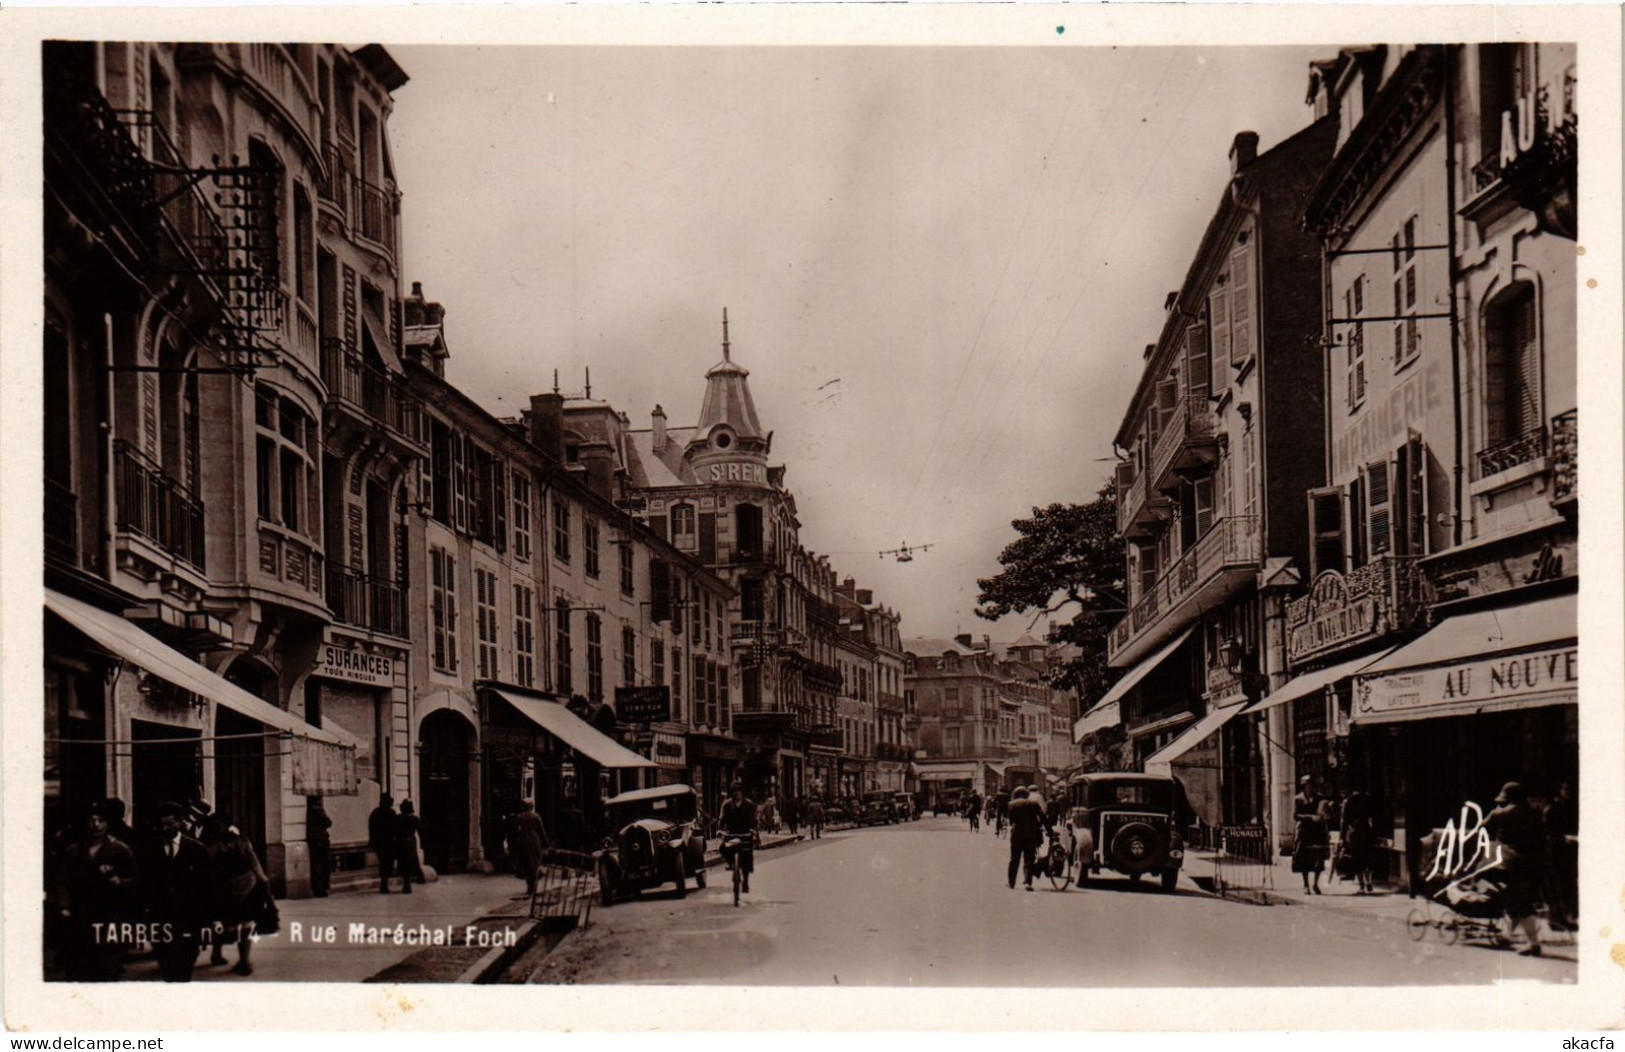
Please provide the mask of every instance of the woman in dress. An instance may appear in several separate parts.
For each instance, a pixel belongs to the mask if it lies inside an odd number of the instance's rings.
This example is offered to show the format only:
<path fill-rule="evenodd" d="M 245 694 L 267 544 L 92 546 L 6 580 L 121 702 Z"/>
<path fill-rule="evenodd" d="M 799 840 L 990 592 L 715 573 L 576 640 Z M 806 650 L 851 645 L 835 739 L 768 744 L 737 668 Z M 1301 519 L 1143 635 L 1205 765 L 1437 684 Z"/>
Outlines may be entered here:
<path fill-rule="evenodd" d="M 1360 790 L 1351 792 L 1344 804 L 1342 817 L 1341 850 L 1348 858 L 1348 863 L 1358 883 L 1357 894 L 1370 894 L 1374 892 L 1373 872 L 1376 859 L 1376 837 L 1374 825 L 1374 805 L 1370 795 Z"/>
<path fill-rule="evenodd" d="M 1305 894 L 1321 894 L 1320 875 L 1326 864 L 1329 847 L 1329 831 L 1321 801 L 1314 791 L 1312 777 L 1306 775 L 1300 779 L 1300 789 L 1294 800 L 1294 815 L 1296 822 L 1296 833 L 1291 869 L 1302 876 Z"/>
<path fill-rule="evenodd" d="M 202 825 L 203 844 L 208 856 L 208 879 L 212 894 L 215 927 L 211 947 L 210 964 L 215 966 L 226 964 L 225 943 L 236 941 L 239 962 L 232 969 L 235 974 L 247 976 L 253 972 L 250 956 L 254 921 L 259 913 L 263 898 L 269 894 L 269 880 L 250 842 L 232 824 L 228 816 L 218 812 L 207 817 Z"/>
<path fill-rule="evenodd" d="M 421 884 L 425 881 L 419 854 L 419 844 L 421 828 L 421 821 L 411 800 L 402 801 L 394 828 L 395 850 L 405 893 L 411 893 L 412 882 Z"/>

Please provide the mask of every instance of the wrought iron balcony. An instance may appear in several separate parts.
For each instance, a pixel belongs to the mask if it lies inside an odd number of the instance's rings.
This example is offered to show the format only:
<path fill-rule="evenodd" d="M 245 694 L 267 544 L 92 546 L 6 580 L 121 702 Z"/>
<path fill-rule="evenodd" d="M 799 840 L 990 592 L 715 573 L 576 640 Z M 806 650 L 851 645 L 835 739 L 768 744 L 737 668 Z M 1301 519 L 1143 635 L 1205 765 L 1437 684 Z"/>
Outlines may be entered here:
<path fill-rule="evenodd" d="M 319 199 L 336 209 L 347 218 L 350 211 L 350 193 L 353 177 L 350 160 L 350 151 L 334 143 L 327 143 L 322 146 L 326 177 L 318 187 Z"/>
<path fill-rule="evenodd" d="M 415 448 L 423 449 L 421 401 L 401 388 L 394 378 L 384 370 L 367 362 L 360 352 L 341 338 L 330 337 L 322 341 L 322 376 L 329 392 L 329 403 L 347 408 L 373 423 L 394 432 Z"/>
<path fill-rule="evenodd" d="M 46 558 L 71 565 L 77 565 L 78 526 L 77 496 L 71 489 L 47 477 L 44 488 L 44 544 Z"/>
<path fill-rule="evenodd" d="M 1115 666 L 1130 662 L 1196 618 L 1199 608 L 1221 600 L 1257 569 L 1262 555 L 1257 518 L 1250 516 L 1232 516 L 1220 520 L 1189 549 L 1180 555 L 1152 586 L 1137 601 L 1112 630 L 1109 641 L 1109 662 Z"/>
<path fill-rule="evenodd" d="M 117 440 L 114 445 L 116 527 L 119 531 L 140 536 L 167 554 L 189 565 L 201 573 L 204 569 L 204 508 L 202 502 L 180 483 L 162 472 L 161 468 L 125 441 Z"/>
<path fill-rule="evenodd" d="M 1477 456 L 1480 480 L 1533 461 L 1545 456 L 1547 447 L 1547 431 L 1543 425 L 1520 434 L 1504 439 L 1479 452 Z"/>
<path fill-rule="evenodd" d="M 379 579 L 346 566 L 328 565 L 326 576 L 326 600 L 337 622 L 400 638 L 408 637 L 405 594 L 396 582 Z"/>
<path fill-rule="evenodd" d="M 778 621 L 766 620 L 741 620 L 733 626 L 730 641 L 734 646 L 756 646 L 799 650 L 806 645 L 806 636 L 798 630 Z"/>
<path fill-rule="evenodd" d="M 1553 418 L 1551 426 L 1550 444 L 1552 460 L 1552 502 L 1557 503 L 1578 498 L 1577 459 L 1578 445 L 1577 410 L 1570 410 Z"/>
<path fill-rule="evenodd" d="M 1186 398 L 1181 398 L 1176 404 L 1171 416 L 1163 422 L 1162 429 L 1153 448 L 1148 473 L 1148 482 L 1152 488 L 1162 488 L 1170 473 L 1194 465 L 1203 459 L 1199 451 L 1214 444 L 1216 440 L 1214 413 L 1204 404 L 1197 404 Z"/>
<path fill-rule="evenodd" d="M 396 250 L 394 227 L 397 199 L 397 195 L 391 190 L 373 184 L 357 176 L 353 180 L 354 208 L 351 221 L 355 224 L 355 233 L 383 247 L 392 255 Z"/>

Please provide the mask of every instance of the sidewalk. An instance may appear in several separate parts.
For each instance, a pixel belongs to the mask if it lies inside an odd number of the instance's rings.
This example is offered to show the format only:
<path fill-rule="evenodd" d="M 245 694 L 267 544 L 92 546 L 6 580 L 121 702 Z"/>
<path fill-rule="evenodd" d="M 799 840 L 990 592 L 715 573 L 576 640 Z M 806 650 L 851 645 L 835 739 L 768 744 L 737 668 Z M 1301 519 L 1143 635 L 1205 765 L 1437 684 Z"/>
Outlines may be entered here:
<path fill-rule="evenodd" d="M 1300 906 L 1322 911 L 1389 921 L 1427 939 L 1441 938 L 1439 927 L 1413 930 L 1409 923 L 1413 913 L 1435 922 L 1449 919 L 1450 911 L 1424 898 L 1413 898 L 1404 891 L 1379 884 L 1375 894 L 1360 895 L 1355 881 L 1336 878 L 1329 869 L 1321 874 L 1321 894 L 1305 893 L 1301 875 L 1292 871 L 1290 857 L 1276 858 L 1271 866 L 1226 867 L 1226 877 L 1232 888 L 1228 897 L 1263 905 Z M 1192 851 L 1187 853 L 1182 874 L 1206 893 L 1221 895 L 1215 885 L 1220 872 L 1213 852 Z M 1543 955 L 1571 961 L 1578 961 L 1573 933 L 1550 932 L 1542 927 Z"/>
<path fill-rule="evenodd" d="M 193 977 L 194 982 L 363 982 L 420 952 L 421 946 L 392 940 L 397 924 L 421 937 L 421 931 L 441 931 L 459 953 L 477 961 L 489 948 L 463 946 L 467 927 L 490 913 L 524 915 L 524 884 L 511 875 L 460 874 L 441 877 L 433 883 L 415 887 L 412 894 L 359 891 L 339 893 L 326 898 L 278 900 L 282 928 L 277 935 L 258 938 L 251 951 L 252 977 L 240 977 L 230 971 L 238 958 L 235 944 L 226 948 L 227 966 L 209 966 L 207 949 L 200 953 Z M 125 981 L 160 981 L 156 961 L 149 957 L 126 962 Z M 387 929 L 391 937 L 369 942 L 367 935 Z M 364 926 L 359 939 L 351 925 Z M 332 928 L 332 941 L 325 941 L 328 928 Z"/>

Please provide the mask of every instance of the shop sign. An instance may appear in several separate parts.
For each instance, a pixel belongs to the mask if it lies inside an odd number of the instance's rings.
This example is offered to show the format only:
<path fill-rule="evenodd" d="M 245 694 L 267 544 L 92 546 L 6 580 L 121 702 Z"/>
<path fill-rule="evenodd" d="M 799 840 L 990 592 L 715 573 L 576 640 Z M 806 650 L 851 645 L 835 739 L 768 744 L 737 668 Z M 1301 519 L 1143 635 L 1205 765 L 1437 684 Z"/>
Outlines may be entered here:
<path fill-rule="evenodd" d="M 699 736 L 691 736 L 686 743 L 695 761 L 708 760 L 727 762 L 738 762 L 741 756 L 741 746 L 737 742 Z"/>
<path fill-rule="evenodd" d="M 709 464 L 705 469 L 705 480 L 711 483 L 739 483 L 766 486 L 768 482 L 766 466 L 760 464 L 748 462 L 722 462 Z"/>
<path fill-rule="evenodd" d="M 654 732 L 650 745 L 649 758 L 660 765 L 682 768 L 687 767 L 687 757 L 686 742 L 683 736 L 662 732 Z"/>
<path fill-rule="evenodd" d="M 1355 722 L 1422 718 L 1526 707 L 1532 704 L 1557 703 L 1576 698 L 1578 686 L 1577 646 L 1567 646 L 1428 669 L 1418 669 L 1359 680 L 1353 718 Z"/>
<path fill-rule="evenodd" d="M 1287 654 L 1289 663 L 1295 665 L 1357 643 L 1412 626 L 1422 612 L 1420 577 L 1415 561 L 1386 555 L 1346 575 L 1329 569 L 1316 577 L 1307 596 L 1287 603 Z"/>
<path fill-rule="evenodd" d="M 312 670 L 312 675 L 375 687 L 392 687 L 394 683 L 394 671 L 392 658 L 330 643 L 322 645 L 318 652 L 318 659 Z"/>
<path fill-rule="evenodd" d="M 1512 589 L 1577 576 L 1577 537 L 1573 535 L 1555 536 L 1541 532 L 1518 538 L 1491 555 L 1480 551 L 1454 556 L 1443 556 L 1433 562 L 1429 574 L 1435 602 L 1442 603 L 1475 598 Z"/>
<path fill-rule="evenodd" d="M 615 710 L 618 721 L 625 723 L 649 723 L 670 720 L 670 690 L 668 686 L 660 686 L 617 687 L 615 691 Z"/>

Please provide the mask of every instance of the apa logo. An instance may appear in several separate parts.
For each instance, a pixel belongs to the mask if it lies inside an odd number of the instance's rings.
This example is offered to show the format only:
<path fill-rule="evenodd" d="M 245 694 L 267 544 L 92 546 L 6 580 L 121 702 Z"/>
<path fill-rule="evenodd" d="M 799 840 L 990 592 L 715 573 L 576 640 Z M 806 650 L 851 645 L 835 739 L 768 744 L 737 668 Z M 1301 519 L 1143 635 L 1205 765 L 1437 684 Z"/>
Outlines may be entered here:
<path fill-rule="evenodd" d="M 1442 879 L 1452 881 L 1468 879 L 1484 871 L 1497 867 L 1502 861 L 1501 846 L 1494 841 L 1485 827 L 1485 815 L 1481 807 L 1469 800 L 1463 805 L 1458 819 L 1448 820 L 1441 833 L 1427 877 L 1430 881 Z"/>

